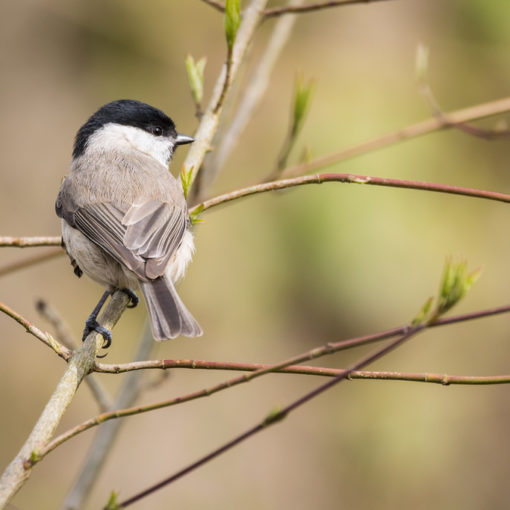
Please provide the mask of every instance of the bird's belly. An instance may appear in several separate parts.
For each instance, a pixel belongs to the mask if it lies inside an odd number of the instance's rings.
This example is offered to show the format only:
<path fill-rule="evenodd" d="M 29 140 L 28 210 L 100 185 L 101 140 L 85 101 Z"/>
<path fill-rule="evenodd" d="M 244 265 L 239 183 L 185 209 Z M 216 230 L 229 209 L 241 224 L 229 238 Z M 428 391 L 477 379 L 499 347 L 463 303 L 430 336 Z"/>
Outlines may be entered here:
<path fill-rule="evenodd" d="M 106 287 L 123 288 L 135 289 L 139 286 L 136 277 L 128 270 L 124 271 L 118 262 L 91 241 L 79 231 L 69 226 L 65 220 L 62 220 L 62 235 L 66 250 L 69 256 L 88 277 Z"/>

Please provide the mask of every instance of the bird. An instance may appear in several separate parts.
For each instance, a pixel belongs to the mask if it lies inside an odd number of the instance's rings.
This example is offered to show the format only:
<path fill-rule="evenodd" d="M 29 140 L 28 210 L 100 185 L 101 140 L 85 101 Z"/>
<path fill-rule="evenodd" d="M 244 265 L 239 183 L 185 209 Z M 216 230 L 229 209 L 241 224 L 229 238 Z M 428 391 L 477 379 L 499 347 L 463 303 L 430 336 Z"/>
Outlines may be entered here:
<path fill-rule="evenodd" d="M 55 204 L 56 215 L 61 219 L 62 241 L 77 276 L 86 275 L 107 289 L 85 323 L 83 341 L 92 330 L 102 334 L 104 349 L 111 345 L 112 333 L 97 322 L 97 316 L 108 297 L 116 290 L 123 290 L 130 298 L 129 308 L 138 305 L 138 297 L 134 291 L 140 287 L 145 299 L 153 337 L 159 341 L 180 336 L 195 337 L 202 335 L 202 329 L 177 294 L 174 283 L 182 278 L 194 252 L 194 244 L 190 216 L 182 187 L 172 175 L 168 167 L 174 151 L 180 145 L 192 143 L 194 138 L 177 132 L 174 122 L 161 110 L 143 102 L 130 99 L 120 99 L 101 106 L 80 128 L 76 134 L 69 173 L 62 182 Z"/>

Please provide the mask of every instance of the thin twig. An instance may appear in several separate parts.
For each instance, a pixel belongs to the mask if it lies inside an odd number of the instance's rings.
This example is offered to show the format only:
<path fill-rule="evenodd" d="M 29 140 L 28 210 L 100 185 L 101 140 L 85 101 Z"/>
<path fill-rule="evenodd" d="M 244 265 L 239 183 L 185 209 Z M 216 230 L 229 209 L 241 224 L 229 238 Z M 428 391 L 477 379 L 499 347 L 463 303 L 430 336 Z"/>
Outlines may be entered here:
<path fill-rule="evenodd" d="M 43 299 L 39 299 L 36 303 L 36 308 L 40 315 L 53 326 L 57 339 L 71 351 L 75 350 L 79 344 L 76 341 L 70 329 L 56 309 Z M 92 374 L 84 379 L 94 397 L 101 411 L 105 412 L 112 409 L 111 399 L 106 390 L 96 377 Z"/>
<path fill-rule="evenodd" d="M 62 255 L 65 253 L 62 249 L 57 249 L 53 250 L 49 250 L 44 253 L 34 256 L 25 258 L 5 265 L 0 268 L 0 277 L 14 272 L 23 269 L 25 269 L 34 265 L 53 259 Z"/>
<path fill-rule="evenodd" d="M 510 195 L 502 193 L 436 183 L 388 178 L 357 175 L 346 173 L 325 173 L 321 174 L 309 175 L 283 179 L 275 181 L 253 185 L 214 197 L 205 201 L 191 209 L 191 212 L 197 211 L 201 212 L 216 206 L 245 197 L 257 194 L 310 184 L 320 184 L 328 182 L 333 182 L 409 189 L 435 192 L 465 196 L 510 203 Z"/>
<path fill-rule="evenodd" d="M 212 7 L 221 12 L 224 12 L 225 8 L 224 4 L 221 2 L 217 0 L 201 0 L 205 3 Z"/>
<path fill-rule="evenodd" d="M 68 493 L 62 506 L 62 510 L 78 510 L 84 507 L 87 498 L 91 493 L 94 484 L 100 475 L 103 466 L 112 448 L 124 422 L 123 420 L 115 420 L 100 427 L 92 443 L 89 448 L 87 457 L 72 487 Z M 129 374 L 124 380 L 113 405 L 109 409 L 118 409 L 133 405 L 139 395 L 142 388 L 141 379 L 141 374 Z M 146 323 L 139 341 L 138 351 L 135 356 L 135 360 L 147 358 L 155 345 L 149 325 Z M 84 379 L 89 380 L 92 374 Z"/>
<path fill-rule="evenodd" d="M 52 246 L 61 246 L 62 238 L 58 236 L 48 236 L 26 237 L 0 236 L 0 247 L 21 247 Z"/>
<path fill-rule="evenodd" d="M 210 148 L 214 135 L 217 131 L 222 110 L 223 100 L 220 102 L 220 96 L 224 98 L 228 92 L 228 88 L 224 90 L 225 83 L 229 87 L 235 78 L 256 28 L 262 16 L 262 12 L 268 0 L 252 0 L 248 7 L 244 10 L 240 27 L 237 33 L 232 53 L 231 65 L 229 69 L 229 74 L 227 78 L 227 68 L 225 64 L 216 83 L 210 100 L 202 118 L 199 126 L 194 136 L 195 140 L 187 154 L 184 164 L 184 168 L 192 171 L 192 181 L 194 181 L 203 161 L 205 155 Z M 217 107 L 219 102 L 221 107 Z"/>
<path fill-rule="evenodd" d="M 264 18 L 268 18 L 275 17 L 287 14 L 300 14 L 307 13 L 329 8 L 355 4 L 376 2 L 382 0 L 331 0 L 312 3 L 301 6 L 288 6 L 271 8 L 264 11 Z"/>
<path fill-rule="evenodd" d="M 376 350 L 352 365 L 331 380 L 297 399 L 285 407 L 271 412 L 260 422 L 256 425 L 220 447 L 162 481 L 126 500 L 122 502 L 118 503 L 118 508 L 125 508 L 154 492 L 168 485 L 205 464 L 261 431 L 275 424 L 280 422 L 290 413 L 347 378 L 355 371 L 379 359 L 390 352 L 427 327 L 424 325 L 417 325 L 419 326 L 410 327 L 408 331 L 383 347 Z"/>
<path fill-rule="evenodd" d="M 289 366 L 346 349 L 406 334 L 410 327 L 406 325 L 381 332 L 325 345 L 286 360 L 280 363 L 267 366 L 252 372 L 223 382 L 211 387 L 169 400 L 144 406 L 138 406 L 101 414 L 76 426 L 57 437 L 43 449 L 39 453 L 37 460 L 41 459 L 61 444 L 75 436 L 93 427 L 112 419 L 138 414 L 195 400 L 249 381 L 266 374 L 276 372 Z M 124 371 L 151 368 L 169 368 L 173 362 L 177 367 L 179 361 L 168 360 L 169 364 L 165 366 L 166 359 L 158 361 L 137 362 L 121 365 L 107 365 L 95 362 L 95 370 L 103 372 L 116 373 Z M 510 305 L 504 306 L 447 318 L 440 318 L 436 322 L 426 325 L 430 328 L 458 323 L 510 312 Z"/>
<path fill-rule="evenodd" d="M 498 115 L 510 111 L 510 96 L 498 100 L 469 107 L 464 109 L 446 113 L 441 119 L 434 117 L 425 120 L 405 127 L 401 129 L 347 148 L 332 154 L 320 157 L 310 162 L 289 167 L 283 171 L 283 175 L 287 176 L 303 174 L 353 158 L 397 143 L 440 130 L 454 128 L 459 124 Z"/>
<path fill-rule="evenodd" d="M 41 330 L 35 326 L 30 322 L 5 304 L 0 301 L 0 311 L 9 316 L 25 328 L 25 330 L 56 352 L 58 356 L 67 361 L 71 357 L 72 351 L 59 342 L 48 333 Z"/>
<path fill-rule="evenodd" d="M 255 70 L 247 81 L 240 103 L 236 110 L 235 116 L 227 130 L 213 152 L 208 155 L 206 176 L 207 186 L 212 183 L 226 162 L 236 143 L 262 98 L 269 84 L 270 76 L 275 64 L 289 37 L 297 17 L 282 17 L 275 25 L 265 50 Z M 292 4 L 301 4 L 305 0 L 294 0 Z"/>

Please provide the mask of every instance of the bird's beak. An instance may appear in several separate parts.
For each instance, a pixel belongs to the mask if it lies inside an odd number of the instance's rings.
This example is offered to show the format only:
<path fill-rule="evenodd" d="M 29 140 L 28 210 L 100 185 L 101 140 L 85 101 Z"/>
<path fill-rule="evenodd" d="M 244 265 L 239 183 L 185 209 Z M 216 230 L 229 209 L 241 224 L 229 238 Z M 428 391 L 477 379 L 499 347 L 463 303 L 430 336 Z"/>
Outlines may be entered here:
<path fill-rule="evenodd" d="M 177 145 L 181 145 L 188 144 L 194 142 L 194 138 L 183 134 L 178 133 L 177 136 L 175 144 Z"/>

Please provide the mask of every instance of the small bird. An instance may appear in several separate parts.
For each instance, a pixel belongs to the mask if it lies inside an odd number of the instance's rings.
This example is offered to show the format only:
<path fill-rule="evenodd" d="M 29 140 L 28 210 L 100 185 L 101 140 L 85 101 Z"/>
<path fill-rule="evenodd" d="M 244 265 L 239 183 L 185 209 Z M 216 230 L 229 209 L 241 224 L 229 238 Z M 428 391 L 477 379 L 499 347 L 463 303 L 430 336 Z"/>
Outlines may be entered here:
<path fill-rule="evenodd" d="M 202 334 L 201 328 L 182 302 L 173 284 L 183 276 L 194 251 L 190 217 L 182 189 L 167 168 L 176 146 L 193 142 L 193 138 L 177 132 L 173 121 L 161 110 L 139 101 L 122 99 L 104 105 L 80 128 L 76 135 L 70 173 L 63 181 L 55 205 L 57 215 L 62 219 L 62 233 L 63 243 L 78 277 L 83 273 L 108 288 L 86 322 L 83 339 L 93 330 L 103 335 L 105 348 L 111 344 L 111 332 L 97 324 L 97 315 L 109 295 L 120 288 L 130 296 L 130 307 L 135 307 L 139 300 L 133 290 L 140 287 L 145 297 L 153 335 L 156 341 L 181 336 L 196 337 Z"/>

